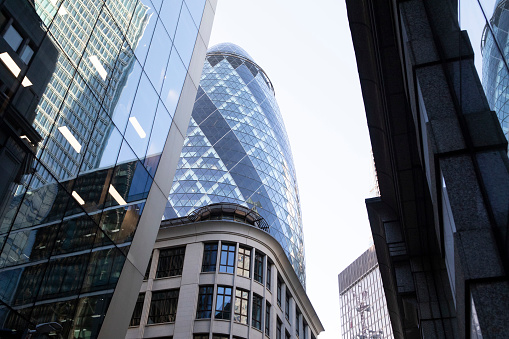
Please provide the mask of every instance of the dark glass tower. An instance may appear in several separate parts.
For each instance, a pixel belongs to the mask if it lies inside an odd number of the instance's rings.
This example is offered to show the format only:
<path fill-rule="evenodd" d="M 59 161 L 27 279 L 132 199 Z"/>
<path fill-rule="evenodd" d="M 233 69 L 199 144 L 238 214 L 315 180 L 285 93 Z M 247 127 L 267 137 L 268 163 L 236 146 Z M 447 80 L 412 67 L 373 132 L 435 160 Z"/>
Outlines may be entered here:
<path fill-rule="evenodd" d="M 240 204 L 257 211 L 270 225 L 270 233 L 277 239 L 284 249 L 301 282 L 305 285 L 305 264 L 302 225 L 297 182 L 290 148 L 283 121 L 275 97 L 273 86 L 265 73 L 242 48 L 230 43 L 223 43 L 212 47 L 208 51 L 189 127 L 165 213 L 165 218 L 181 217 L 202 206 L 220 202 L 231 202 Z"/>
<path fill-rule="evenodd" d="M 484 30 L 481 44 L 482 54 L 482 83 L 491 109 L 495 111 L 501 124 L 504 135 L 509 141 L 509 70 L 508 66 L 509 54 L 509 2 L 502 0 L 497 0 L 490 22 L 490 26 L 486 25 Z"/>

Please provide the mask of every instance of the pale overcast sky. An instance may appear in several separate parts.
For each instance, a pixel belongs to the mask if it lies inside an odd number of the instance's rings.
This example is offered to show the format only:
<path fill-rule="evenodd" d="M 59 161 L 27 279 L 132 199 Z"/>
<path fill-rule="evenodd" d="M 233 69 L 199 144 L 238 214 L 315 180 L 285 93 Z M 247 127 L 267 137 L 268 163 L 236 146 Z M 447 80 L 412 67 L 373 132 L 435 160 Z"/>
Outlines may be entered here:
<path fill-rule="evenodd" d="M 290 139 L 298 180 L 303 218 L 306 253 L 307 292 L 325 328 L 319 339 L 340 339 L 339 295 L 337 277 L 340 272 L 368 248 L 371 243 L 369 226 L 364 199 L 373 196 L 374 178 L 371 161 L 371 149 L 353 49 L 343 0 L 322 0 L 315 2 L 300 0 L 219 0 L 209 46 L 222 42 L 232 42 L 245 49 L 265 71 L 274 85 L 276 96 Z"/>

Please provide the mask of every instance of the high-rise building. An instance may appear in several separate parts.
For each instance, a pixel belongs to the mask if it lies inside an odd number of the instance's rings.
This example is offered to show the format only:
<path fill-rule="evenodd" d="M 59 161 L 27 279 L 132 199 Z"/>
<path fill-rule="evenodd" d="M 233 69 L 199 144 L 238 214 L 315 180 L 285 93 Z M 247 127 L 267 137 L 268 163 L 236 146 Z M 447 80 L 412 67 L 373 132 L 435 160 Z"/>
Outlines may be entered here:
<path fill-rule="evenodd" d="M 304 253 L 298 193 L 290 148 L 269 78 L 244 50 L 232 43 L 222 43 L 208 50 L 187 134 L 164 216 L 171 217 L 162 222 L 150 264 L 147 270 L 126 338 L 213 338 L 217 339 L 246 338 L 297 338 L 314 339 L 324 329 L 304 289 Z"/>
<path fill-rule="evenodd" d="M 305 264 L 302 225 L 297 183 L 290 147 L 281 115 L 275 99 L 274 89 L 267 75 L 242 48 L 230 43 L 223 43 L 212 47 L 208 51 L 187 135 L 165 212 L 165 218 L 182 217 L 196 209 L 212 203 L 227 202 L 241 204 L 259 213 L 269 225 L 271 234 L 279 241 L 302 283 L 305 287 Z"/>
<path fill-rule="evenodd" d="M 0 328 L 23 330 L 45 322 L 59 322 L 63 327 L 62 336 L 66 338 L 120 338 L 124 336 L 159 227 L 184 139 L 197 89 L 215 10 L 215 0 L 119 0 L 2 0 L 0 4 L 0 74 L 2 94 L 1 122 L 20 121 L 25 125 L 14 125 L 10 138 L 30 152 L 16 169 L 17 178 L 0 177 L 3 199 L 0 212 Z M 17 111 L 26 119 L 5 120 L 6 113 Z M 12 146 L 12 142 L 0 150 L 1 157 Z"/>
<path fill-rule="evenodd" d="M 387 308 L 387 305 L 374 245 L 373 245 L 338 275 L 340 302 L 341 330 L 343 339 L 369 338 L 374 339 L 389 339 L 394 338 Z"/>
<path fill-rule="evenodd" d="M 481 2 L 464 0 L 346 0 L 347 9 L 381 196 L 365 200 L 393 330 L 394 338 L 504 338 L 509 332 L 509 313 L 507 309 L 509 297 L 509 223 L 509 164 L 506 141 L 495 112 L 491 111 L 474 64 L 475 55 L 467 33 L 459 28 L 458 9 L 474 8 L 481 13 L 480 30 L 488 22 L 482 14 Z"/>
<path fill-rule="evenodd" d="M 486 23 L 483 33 L 481 45 L 482 57 L 482 83 L 490 108 L 497 113 L 498 118 L 501 124 L 504 135 L 509 139 L 509 67 L 507 62 L 509 59 L 509 50 L 507 47 L 509 44 L 509 2 L 502 0 L 497 0 L 490 21 Z"/>

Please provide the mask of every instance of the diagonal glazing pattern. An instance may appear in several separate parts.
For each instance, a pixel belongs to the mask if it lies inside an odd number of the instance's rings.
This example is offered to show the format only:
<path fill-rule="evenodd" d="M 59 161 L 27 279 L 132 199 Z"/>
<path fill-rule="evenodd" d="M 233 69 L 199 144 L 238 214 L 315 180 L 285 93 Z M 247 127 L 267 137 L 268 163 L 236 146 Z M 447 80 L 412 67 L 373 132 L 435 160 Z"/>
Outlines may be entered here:
<path fill-rule="evenodd" d="M 302 225 L 297 183 L 290 146 L 271 82 L 264 72 L 242 48 L 230 43 L 223 43 L 212 47 L 208 51 L 188 131 L 165 212 L 165 218 L 181 217 L 205 205 L 222 202 L 238 203 L 258 212 L 270 225 L 270 233 L 280 242 L 302 283 L 305 287 L 305 263 Z"/>

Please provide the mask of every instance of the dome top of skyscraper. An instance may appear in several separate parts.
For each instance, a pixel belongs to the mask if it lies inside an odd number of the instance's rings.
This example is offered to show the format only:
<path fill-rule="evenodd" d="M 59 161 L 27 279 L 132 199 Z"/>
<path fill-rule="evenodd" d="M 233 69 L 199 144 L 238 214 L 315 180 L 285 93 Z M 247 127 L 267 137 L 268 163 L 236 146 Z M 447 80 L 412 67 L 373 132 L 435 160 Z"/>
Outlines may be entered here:
<path fill-rule="evenodd" d="M 252 57 L 243 49 L 235 44 L 227 42 L 223 43 L 220 43 L 215 45 L 208 49 L 207 54 L 234 54 L 239 56 L 250 60 L 253 61 Z"/>

